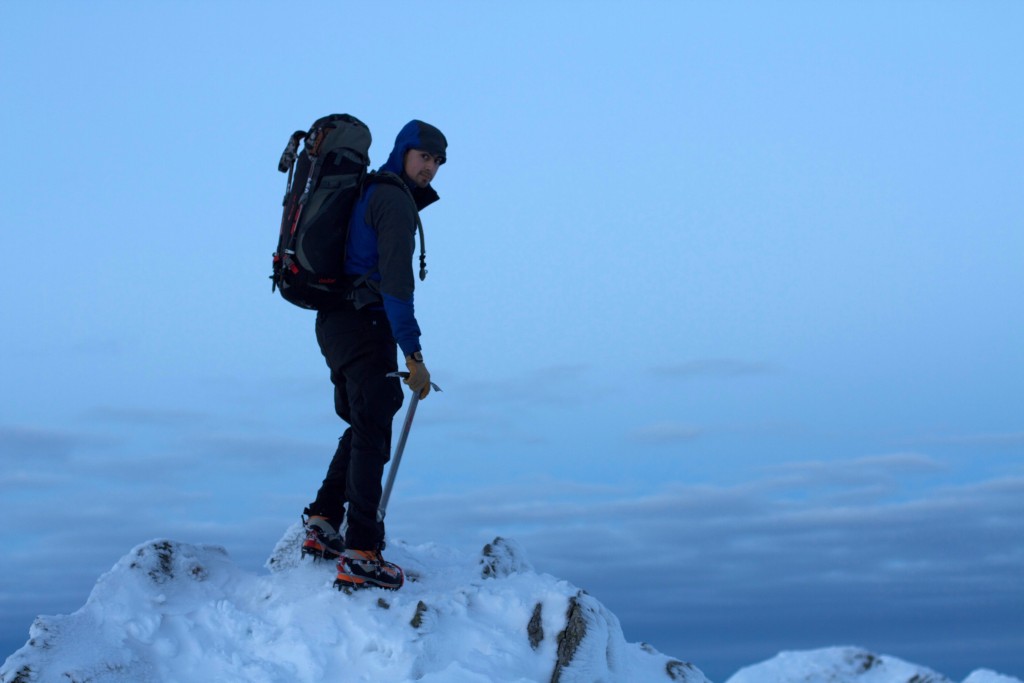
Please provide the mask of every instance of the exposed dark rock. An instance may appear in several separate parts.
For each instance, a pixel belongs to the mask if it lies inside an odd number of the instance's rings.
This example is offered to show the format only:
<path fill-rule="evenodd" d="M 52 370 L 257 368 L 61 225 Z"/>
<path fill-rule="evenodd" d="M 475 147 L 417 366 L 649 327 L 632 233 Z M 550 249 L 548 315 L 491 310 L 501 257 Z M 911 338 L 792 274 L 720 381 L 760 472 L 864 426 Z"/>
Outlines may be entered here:
<path fill-rule="evenodd" d="M 532 566 L 527 559 L 524 551 L 517 542 L 500 537 L 496 537 L 494 541 L 484 546 L 480 561 L 482 578 L 499 578 L 532 570 Z"/>
<path fill-rule="evenodd" d="M 873 653 L 863 652 L 857 654 L 854 659 L 855 664 L 859 667 L 860 670 L 865 672 L 881 664 L 881 659 L 877 658 Z"/>
<path fill-rule="evenodd" d="M 32 669 L 27 664 L 17 671 L 11 683 L 32 683 L 35 679 Z"/>
<path fill-rule="evenodd" d="M 130 568 L 144 570 L 148 569 L 147 574 L 154 583 L 163 583 L 174 578 L 173 564 L 174 552 L 172 544 L 168 541 L 158 541 L 138 548 L 135 554 L 137 559 L 130 564 Z M 155 555 L 156 562 L 153 561 Z"/>
<path fill-rule="evenodd" d="M 566 628 L 560 632 L 557 638 L 557 655 L 555 667 L 552 674 L 551 683 L 559 683 L 563 669 L 570 665 L 580 644 L 587 635 L 587 628 L 586 621 L 583 615 L 583 609 L 578 599 L 582 593 L 570 598 L 566 618 Z"/>
<path fill-rule="evenodd" d="M 141 545 L 135 550 L 134 558 L 128 566 L 132 569 L 145 572 L 153 583 L 162 584 L 174 580 L 179 576 L 197 581 L 205 581 L 209 574 L 208 569 L 198 562 L 191 552 L 186 551 L 183 556 L 178 544 L 165 540 L 160 540 Z M 208 547 L 219 552 L 227 554 L 222 548 Z"/>
<path fill-rule="evenodd" d="M 527 627 L 528 638 L 532 649 L 537 650 L 544 637 L 544 632 L 542 622 L 542 603 L 538 602 L 535 606 L 530 620 Z"/>
<path fill-rule="evenodd" d="M 672 660 L 666 663 L 666 674 L 670 680 L 687 682 L 691 680 L 696 681 L 704 681 L 705 679 L 703 675 L 693 664 L 676 660 Z"/>
<path fill-rule="evenodd" d="M 410 625 L 414 628 L 419 629 L 423 622 L 423 616 L 428 609 L 427 605 L 422 601 L 418 601 L 418 603 L 413 617 L 410 622 Z"/>

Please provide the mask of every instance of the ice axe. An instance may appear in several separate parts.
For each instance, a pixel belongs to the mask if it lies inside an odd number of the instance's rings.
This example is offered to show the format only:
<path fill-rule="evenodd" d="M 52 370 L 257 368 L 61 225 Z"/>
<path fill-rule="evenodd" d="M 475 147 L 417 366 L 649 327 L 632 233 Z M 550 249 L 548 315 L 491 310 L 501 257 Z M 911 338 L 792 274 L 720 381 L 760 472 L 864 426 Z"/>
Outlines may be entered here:
<path fill-rule="evenodd" d="M 420 397 L 420 392 L 413 392 L 412 396 L 395 451 L 377 511 L 377 521 L 382 522 L 385 516 L 387 505 L 411 426 Z M 409 372 L 390 372 L 387 377 L 409 378 Z M 435 392 L 441 392 L 440 388 L 435 384 L 431 382 L 431 386 Z"/>

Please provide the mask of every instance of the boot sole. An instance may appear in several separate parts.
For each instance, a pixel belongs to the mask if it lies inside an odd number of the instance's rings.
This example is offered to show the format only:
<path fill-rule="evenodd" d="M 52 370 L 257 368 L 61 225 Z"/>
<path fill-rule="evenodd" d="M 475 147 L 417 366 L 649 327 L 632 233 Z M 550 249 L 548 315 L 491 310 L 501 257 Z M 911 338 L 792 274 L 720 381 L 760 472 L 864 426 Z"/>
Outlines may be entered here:
<path fill-rule="evenodd" d="M 395 591 L 399 589 L 404 585 L 404 581 L 396 585 L 383 584 L 369 579 L 361 579 L 357 578 L 345 579 L 338 577 L 334 582 L 334 587 L 338 590 L 350 593 L 354 590 L 360 590 L 368 588 L 378 588 Z"/>
<path fill-rule="evenodd" d="M 304 545 L 301 550 L 301 557 L 311 556 L 315 560 L 323 560 L 334 561 L 341 557 L 341 553 L 335 553 L 334 551 L 326 550 L 312 546 L 306 546 Z"/>

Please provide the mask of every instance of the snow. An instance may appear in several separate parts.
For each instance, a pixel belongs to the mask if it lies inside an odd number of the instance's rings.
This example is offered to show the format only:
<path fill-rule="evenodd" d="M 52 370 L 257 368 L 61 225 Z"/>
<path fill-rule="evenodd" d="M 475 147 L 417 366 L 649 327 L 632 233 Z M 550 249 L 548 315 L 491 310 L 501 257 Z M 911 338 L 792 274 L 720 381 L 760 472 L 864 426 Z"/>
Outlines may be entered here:
<path fill-rule="evenodd" d="M 875 654 L 858 647 L 833 647 L 801 652 L 782 652 L 770 660 L 742 669 L 727 680 L 726 683 L 953 683 L 951 679 L 926 667 L 909 663 L 891 656 Z M 979 669 L 968 676 L 962 683 L 1021 683 L 1018 679 L 1000 675 L 990 671 Z"/>
<path fill-rule="evenodd" d="M 917 683 L 953 683 L 950 679 L 929 669 L 887 656 L 879 656 L 862 649 L 853 647 L 835 647 L 806 652 L 783 652 L 768 661 L 743 669 L 731 677 L 726 683 L 787 683 L 796 680 L 806 683 L 888 683 L 913 681 Z M 798 672 L 800 678 L 793 678 Z"/>
<path fill-rule="evenodd" d="M 1022 683 L 1018 678 L 1003 675 L 987 669 L 978 669 L 970 674 L 962 683 Z"/>
<path fill-rule="evenodd" d="M 626 643 L 618 620 L 598 601 L 565 581 L 534 571 L 517 543 L 498 539 L 477 556 L 468 556 L 440 546 L 391 543 L 384 555 L 407 570 L 407 585 L 395 592 L 372 589 L 345 593 L 334 590 L 335 563 L 300 561 L 301 524 L 287 531 L 268 561 L 269 573 L 256 575 L 237 568 L 222 548 L 156 540 L 136 546 L 99 580 L 83 608 L 68 616 L 39 617 L 31 628 L 29 643 L 9 657 L 0 670 L 2 683 L 69 681 L 98 683 L 168 681 L 243 681 L 257 683 L 339 680 L 376 682 L 411 681 L 456 683 L 557 681 L 563 683 L 675 681 L 706 683 L 706 677 L 693 666 L 661 654 L 649 646 Z"/>
<path fill-rule="evenodd" d="M 302 527 L 297 523 L 287 531 L 267 561 L 268 573 L 256 574 L 239 569 L 222 548 L 155 539 L 135 547 L 98 581 L 84 606 L 71 615 L 39 617 L 31 627 L 29 643 L 10 656 L 0 669 L 0 683 L 134 683 L 200 681 L 263 683 L 316 681 L 462 683 L 647 683 L 661 681 L 709 683 L 697 666 L 662 654 L 647 644 L 627 643 L 617 618 L 598 601 L 567 582 L 535 571 L 521 547 L 512 540 L 496 539 L 478 555 L 466 555 L 438 545 L 391 542 L 385 556 L 407 569 L 407 585 L 395 592 L 371 589 L 346 593 L 333 589 L 334 563 L 299 560 Z M 853 647 L 837 647 L 803 652 L 786 652 L 736 673 L 725 683 L 954 683 L 927 668 Z M 962 683 L 1023 683 L 1017 679 L 979 668 Z"/>

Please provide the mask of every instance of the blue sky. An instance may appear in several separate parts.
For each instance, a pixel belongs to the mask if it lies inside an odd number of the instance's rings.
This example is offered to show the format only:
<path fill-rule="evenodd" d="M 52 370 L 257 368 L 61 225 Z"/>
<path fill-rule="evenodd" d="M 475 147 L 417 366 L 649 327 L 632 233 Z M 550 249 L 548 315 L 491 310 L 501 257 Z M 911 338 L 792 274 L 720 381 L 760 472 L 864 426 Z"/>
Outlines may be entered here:
<path fill-rule="evenodd" d="M 425 356 L 443 392 L 422 405 L 388 515 L 393 536 L 472 549 L 499 534 L 519 539 L 537 567 L 580 584 L 620 615 L 627 636 L 694 662 L 715 681 L 781 650 L 854 643 L 960 676 L 981 665 L 1023 677 L 1024 307 L 1017 294 L 1024 284 L 1024 55 L 1020 3 L 668 3 L 314 3 L 300 15 L 286 3 L 50 2 L 0 5 L 0 119 L 8 159 L 0 186 L 6 244 L 0 428 L 0 518 L 4 519 L 0 635 L 5 655 L 24 643 L 33 615 L 77 609 L 100 574 L 137 543 L 156 536 L 220 544 L 254 572 L 315 491 L 340 432 L 309 315 L 271 295 L 268 277 L 285 180 L 275 165 L 290 132 L 329 112 L 355 113 L 374 130 L 373 163 L 383 163 L 398 129 L 412 117 L 438 125 L 450 139 L 449 160 L 434 183 L 443 200 L 424 212 L 430 276 L 416 292 Z"/>

